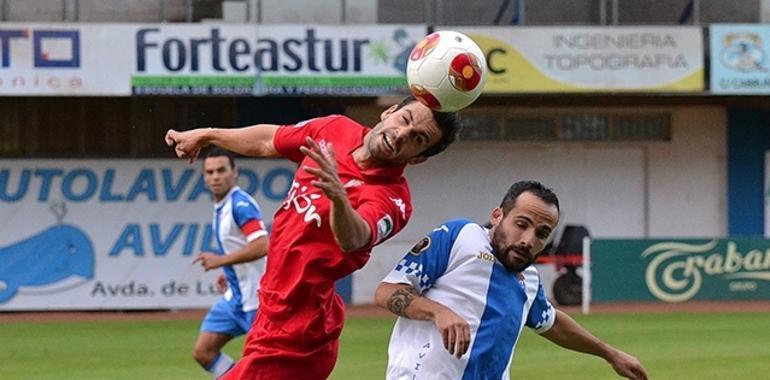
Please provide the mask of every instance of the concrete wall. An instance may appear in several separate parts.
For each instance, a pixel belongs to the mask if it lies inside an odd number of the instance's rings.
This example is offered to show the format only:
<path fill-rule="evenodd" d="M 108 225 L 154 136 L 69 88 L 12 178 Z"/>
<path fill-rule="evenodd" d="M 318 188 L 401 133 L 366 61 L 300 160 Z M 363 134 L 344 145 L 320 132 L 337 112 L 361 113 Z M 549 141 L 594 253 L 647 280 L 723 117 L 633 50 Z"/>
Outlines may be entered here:
<path fill-rule="evenodd" d="M 191 0 L 192 10 L 188 13 L 188 0 L 0 0 L 0 20 L 48 22 L 69 21 L 94 22 L 185 22 L 190 15 L 193 21 L 222 18 L 222 1 L 246 3 L 248 22 L 281 23 L 319 23 L 330 24 L 349 23 L 432 23 L 443 25 L 494 25 L 496 17 L 500 14 L 499 24 L 510 24 L 515 15 L 513 0 L 505 8 L 502 1 L 430 0 L 257 0 Z M 564 24 L 579 25 L 597 25 L 601 23 L 602 0 L 520 0 L 523 24 L 532 25 Z M 618 18 L 619 24 L 676 24 L 688 0 L 672 0 L 653 2 L 630 0 L 619 0 Z M 721 0 L 700 0 L 700 22 L 759 22 L 762 0 L 746 0 L 738 2 L 728 2 Z M 608 24 L 612 21 L 611 0 L 606 0 L 605 20 Z"/>

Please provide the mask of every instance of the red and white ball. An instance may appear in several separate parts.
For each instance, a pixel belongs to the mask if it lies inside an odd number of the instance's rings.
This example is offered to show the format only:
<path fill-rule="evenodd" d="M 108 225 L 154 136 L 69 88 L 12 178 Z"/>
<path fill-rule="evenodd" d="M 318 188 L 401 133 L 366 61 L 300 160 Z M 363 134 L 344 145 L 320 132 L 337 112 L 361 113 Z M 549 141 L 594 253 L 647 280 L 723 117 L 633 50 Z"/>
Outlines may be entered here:
<path fill-rule="evenodd" d="M 432 33 L 421 40 L 411 52 L 406 71 L 408 84 L 411 92 L 419 101 L 435 111 L 448 112 L 456 111 L 468 106 L 476 100 L 483 90 L 487 74 L 487 66 L 484 54 L 478 45 L 466 35 L 452 31 L 445 30 Z"/>

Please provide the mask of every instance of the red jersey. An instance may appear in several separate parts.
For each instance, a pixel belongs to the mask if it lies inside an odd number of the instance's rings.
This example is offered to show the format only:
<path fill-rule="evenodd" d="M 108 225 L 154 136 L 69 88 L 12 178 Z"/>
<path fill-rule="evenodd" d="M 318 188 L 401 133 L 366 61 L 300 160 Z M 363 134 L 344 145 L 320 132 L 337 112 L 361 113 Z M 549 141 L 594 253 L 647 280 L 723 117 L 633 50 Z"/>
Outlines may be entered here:
<path fill-rule="evenodd" d="M 410 195 L 407 181 L 403 176 L 404 166 L 361 169 L 355 164 L 352 152 L 363 145 L 364 136 L 371 130 L 344 116 L 327 116 L 279 128 L 274 137 L 274 145 L 279 154 L 300 164 L 286 199 L 275 215 L 271 236 L 266 270 L 261 282 L 259 313 L 280 327 L 283 333 L 310 347 L 327 343 L 338 338 L 344 322 L 344 303 L 334 290 L 335 282 L 362 267 L 368 260 L 372 248 L 398 232 L 405 226 L 412 212 Z M 316 178 L 303 169 L 308 166 L 317 167 L 316 162 L 302 154 L 299 148 L 306 145 L 305 136 L 311 137 L 323 150 L 331 143 L 337 160 L 339 177 L 347 191 L 351 205 L 368 224 L 372 232 L 371 239 L 366 246 L 354 252 L 344 253 L 335 241 L 329 220 L 331 203 L 323 191 L 310 185 Z"/>

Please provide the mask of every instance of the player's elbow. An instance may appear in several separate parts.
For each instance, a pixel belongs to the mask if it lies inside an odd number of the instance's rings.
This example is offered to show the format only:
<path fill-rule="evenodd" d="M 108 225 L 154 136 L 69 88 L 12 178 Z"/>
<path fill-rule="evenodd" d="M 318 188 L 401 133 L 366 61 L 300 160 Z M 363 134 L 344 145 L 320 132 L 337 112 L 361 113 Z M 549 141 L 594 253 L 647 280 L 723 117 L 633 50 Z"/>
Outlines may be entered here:
<path fill-rule="evenodd" d="M 336 241 L 341 250 L 345 253 L 351 253 L 359 250 L 367 245 L 367 240 L 362 238 L 356 239 L 351 238 L 345 239 L 335 238 Z"/>
<path fill-rule="evenodd" d="M 376 305 L 384 309 L 388 309 L 388 301 L 392 294 L 392 290 L 389 285 L 392 285 L 384 282 L 381 282 L 376 289 L 374 299 Z"/>

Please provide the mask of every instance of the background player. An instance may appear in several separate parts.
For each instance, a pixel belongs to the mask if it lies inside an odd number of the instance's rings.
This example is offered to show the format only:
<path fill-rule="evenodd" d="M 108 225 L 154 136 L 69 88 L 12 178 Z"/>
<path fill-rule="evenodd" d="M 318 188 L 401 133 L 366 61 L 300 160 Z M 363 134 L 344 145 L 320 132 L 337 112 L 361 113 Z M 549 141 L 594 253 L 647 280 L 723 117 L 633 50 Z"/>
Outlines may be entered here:
<path fill-rule="evenodd" d="M 258 204 L 251 196 L 236 185 L 238 174 L 233 155 L 225 150 L 214 148 L 208 152 L 203 163 L 204 179 L 215 200 L 214 214 L 212 227 L 219 252 L 203 252 L 196 257 L 193 263 L 199 263 L 206 271 L 222 267 L 224 274 L 217 279 L 221 285 L 222 276 L 226 281 L 226 290 L 222 298 L 210 308 L 202 323 L 193 353 L 195 360 L 216 378 L 220 376 L 230 369 L 234 363 L 233 359 L 221 351 L 222 347 L 234 337 L 245 334 L 252 324 L 259 302 L 257 296 L 260 281 L 265 269 L 265 261 L 263 257 L 267 254 L 268 242 L 267 234 Z"/>

